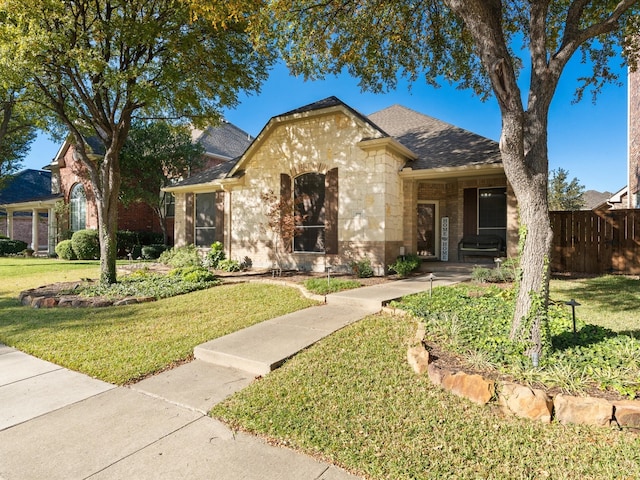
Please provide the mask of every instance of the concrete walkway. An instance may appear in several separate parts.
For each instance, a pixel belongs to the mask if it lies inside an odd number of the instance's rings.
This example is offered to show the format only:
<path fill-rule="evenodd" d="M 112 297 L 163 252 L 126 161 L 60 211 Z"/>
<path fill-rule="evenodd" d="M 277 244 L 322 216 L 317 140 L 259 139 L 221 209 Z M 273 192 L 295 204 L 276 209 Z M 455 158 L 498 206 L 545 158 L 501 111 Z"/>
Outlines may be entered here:
<path fill-rule="evenodd" d="M 266 374 L 300 351 L 339 329 L 379 310 L 384 302 L 412 293 L 428 290 L 432 284 L 426 277 L 418 277 L 326 296 L 327 303 L 267 321 L 196 347 L 194 361 L 142 381 L 130 387 L 117 387 L 62 368 L 0 344 L 0 480 L 59 479 L 176 479 L 345 480 L 358 478 L 336 467 L 288 449 L 271 446 L 259 438 L 229 430 L 225 425 L 206 416 L 207 411 L 225 398 L 250 384 L 256 376 Z M 468 273 L 450 273 L 440 272 L 432 286 L 455 283 L 468 278 Z"/>

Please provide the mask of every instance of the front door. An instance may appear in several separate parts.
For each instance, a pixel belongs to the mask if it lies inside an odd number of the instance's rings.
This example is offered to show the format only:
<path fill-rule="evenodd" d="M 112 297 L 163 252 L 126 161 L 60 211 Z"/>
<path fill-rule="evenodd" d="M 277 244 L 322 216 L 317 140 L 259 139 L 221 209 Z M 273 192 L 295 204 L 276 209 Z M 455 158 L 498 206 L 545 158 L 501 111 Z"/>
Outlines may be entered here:
<path fill-rule="evenodd" d="M 417 254 L 421 257 L 436 257 L 436 229 L 437 207 L 435 203 L 430 203 L 426 202 L 417 204 Z"/>

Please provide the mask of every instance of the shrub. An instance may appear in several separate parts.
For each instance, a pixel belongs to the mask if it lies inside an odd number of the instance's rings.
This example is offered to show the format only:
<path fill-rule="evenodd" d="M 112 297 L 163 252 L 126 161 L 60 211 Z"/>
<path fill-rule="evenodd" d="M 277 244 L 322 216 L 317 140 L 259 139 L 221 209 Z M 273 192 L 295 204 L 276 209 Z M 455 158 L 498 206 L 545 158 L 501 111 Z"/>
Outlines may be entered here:
<path fill-rule="evenodd" d="M 211 246 L 211 250 L 207 254 L 204 260 L 204 265 L 211 268 L 218 269 L 221 261 L 225 260 L 226 256 L 222 242 L 214 242 Z"/>
<path fill-rule="evenodd" d="M 151 245 L 146 245 L 141 248 L 141 255 L 143 259 L 150 260 L 158 259 L 163 252 L 169 248 L 163 244 L 153 244 Z"/>
<path fill-rule="evenodd" d="M 216 276 L 205 267 L 198 267 L 193 266 L 189 267 L 183 267 L 172 270 L 167 274 L 171 277 L 181 277 L 184 281 L 196 283 L 201 282 L 210 282 L 216 280 Z"/>
<path fill-rule="evenodd" d="M 99 258 L 100 256 L 99 234 L 97 230 L 86 229 L 77 231 L 72 235 L 71 244 L 76 257 L 81 260 L 91 260 Z"/>
<path fill-rule="evenodd" d="M 19 240 L 4 239 L 0 239 L 0 256 L 11 255 L 15 255 L 20 253 L 27 248 L 27 243 L 23 241 Z"/>
<path fill-rule="evenodd" d="M 389 271 L 397 273 L 401 277 L 406 277 L 410 273 L 415 270 L 420 266 L 421 262 L 420 258 L 415 254 L 410 254 L 398 257 L 394 263 L 388 267 Z"/>
<path fill-rule="evenodd" d="M 241 271 L 241 266 L 239 262 L 235 260 L 229 259 L 223 259 L 225 260 L 221 260 L 218 264 L 218 269 L 223 271 L 230 272 L 236 272 Z"/>
<path fill-rule="evenodd" d="M 479 267 L 475 267 L 472 272 L 472 279 L 481 283 L 498 283 L 507 282 L 507 283 L 515 281 L 518 269 L 516 260 L 510 259 L 506 259 L 501 266 L 493 268 Z"/>
<path fill-rule="evenodd" d="M 186 246 L 173 248 L 165 251 L 160 255 L 159 260 L 162 263 L 170 266 L 174 268 L 193 266 L 202 266 L 202 260 L 195 246 L 191 244 Z"/>
<path fill-rule="evenodd" d="M 371 263 L 370 259 L 365 257 L 366 258 L 356 261 L 351 261 L 350 266 L 356 276 L 360 278 L 368 278 L 373 276 L 374 272 Z"/>
<path fill-rule="evenodd" d="M 71 240 L 63 240 L 57 244 L 55 248 L 55 251 L 58 257 L 64 260 L 76 260 L 77 258 L 74 252 L 71 244 Z"/>

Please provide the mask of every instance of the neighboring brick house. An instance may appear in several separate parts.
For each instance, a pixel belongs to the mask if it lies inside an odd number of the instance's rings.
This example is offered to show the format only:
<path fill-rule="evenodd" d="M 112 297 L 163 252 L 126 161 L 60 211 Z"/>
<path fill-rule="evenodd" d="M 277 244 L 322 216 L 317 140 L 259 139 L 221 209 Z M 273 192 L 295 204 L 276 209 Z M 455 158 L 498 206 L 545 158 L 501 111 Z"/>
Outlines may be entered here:
<path fill-rule="evenodd" d="M 48 228 L 48 218 L 53 215 L 53 207 L 60 198 L 56 195 L 52 195 L 51 184 L 51 173 L 47 171 L 30 169 L 25 169 L 11 178 L 0 192 L 0 234 L 5 235 L 11 238 L 24 241 L 35 250 L 48 250 L 48 239 L 50 235 Z"/>
<path fill-rule="evenodd" d="M 255 267 L 275 267 L 321 271 L 327 267 L 346 268 L 351 260 L 368 257 L 378 275 L 402 253 L 416 253 L 426 259 L 456 260 L 456 245 L 464 234 L 496 234 L 505 239 L 509 254 L 515 254 L 517 243 L 516 201 L 503 170 L 498 143 L 398 105 L 390 107 L 366 117 L 334 97 L 329 98 L 271 118 L 243 155 L 214 167 L 166 189 L 176 198 L 175 245 L 195 244 L 206 249 L 215 240 L 223 242 L 228 257 L 240 260 L 248 257 Z M 268 207 L 261 198 L 267 192 L 273 192 L 284 208 L 283 213 L 297 216 L 298 233 L 288 245 L 277 245 L 277 236 L 269 227 Z"/>
<path fill-rule="evenodd" d="M 74 146 L 68 139 L 60 148 L 52 161 L 46 168 L 49 172 L 40 172 L 48 177 L 48 189 L 40 195 L 49 199 L 47 206 L 48 210 L 48 228 L 40 229 L 40 236 L 44 230 L 44 241 L 40 241 L 40 246 L 48 245 L 48 252 L 53 253 L 60 236 L 65 231 L 75 231 L 86 228 L 97 229 L 98 225 L 96 203 L 87 172 L 81 162 L 74 160 Z M 203 165 L 205 169 L 230 160 L 243 153 L 253 139 L 245 132 L 230 123 L 224 122 L 221 125 L 200 130 L 193 130 L 192 135 L 193 141 L 201 144 L 204 148 Z M 147 204 L 137 203 L 125 207 L 120 204 L 118 215 L 118 230 L 161 233 L 158 217 Z M 166 206 L 167 210 L 167 231 L 170 232 L 169 243 L 173 243 L 173 201 L 168 201 Z M 64 215 L 58 223 L 53 211 L 55 203 L 62 200 L 68 207 L 68 215 Z M 31 204 L 23 205 L 18 204 L 10 206 L 12 212 L 19 212 L 26 208 L 30 212 L 32 208 Z M 93 152 L 99 153 L 99 145 L 94 145 L 89 138 L 88 145 Z"/>

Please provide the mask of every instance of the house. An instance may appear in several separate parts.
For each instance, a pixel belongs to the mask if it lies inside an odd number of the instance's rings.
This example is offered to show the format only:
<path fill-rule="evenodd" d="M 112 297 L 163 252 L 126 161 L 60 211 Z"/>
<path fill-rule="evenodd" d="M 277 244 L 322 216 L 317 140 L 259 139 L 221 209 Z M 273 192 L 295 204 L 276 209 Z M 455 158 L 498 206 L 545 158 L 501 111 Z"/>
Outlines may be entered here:
<path fill-rule="evenodd" d="M 9 224 L 15 224 L 20 212 L 38 212 L 41 218 L 46 218 L 45 225 L 39 228 L 40 239 L 38 246 L 53 254 L 58 241 L 64 237 L 68 231 L 76 231 L 82 229 L 97 229 L 98 225 L 96 204 L 88 174 L 84 166 L 74 159 L 74 146 L 68 138 L 62 145 L 49 165 L 39 173 L 49 179 L 46 188 L 42 188 L 30 199 L 26 202 L 18 198 L 9 199 L 8 203 L 0 207 L 8 212 Z M 225 122 L 218 126 L 192 131 L 193 141 L 201 143 L 205 150 L 203 161 L 203 168 L 207 169 L 236 157 L 244 152 L 252 139 L 248 134 L 232 124 Z M 118 218 L 118 229 L 142 232 L 161 232 L 159 220 L 151 208 L 142 202 L 127 206 L 119 205 Z M 167 213 L 167 230 L 173 233 L 173 197 L 169 196 L 166 203 Z M 91 137 L 86 143 L 94 155 L 100 155 L 102 146 Z M 60 209 L 55 213 L 56 205 L 62 201 L 67 209 Z M 15 238 L 10 232 L 8 236 Z M 170 243 L 174 240 L 169 238 Z"/>
<path fill-rule="evenodd" d="M 10 238 L 23 241 L 36 251 L 49 249 L 48 240 L 53 233 L 48 230 L 49 223 L 48 219 L 54 217 L 54 205 L 60 199 L 59 195 L 52 194 L 51 185 L 51 173 L 47 171 L 30 169 L 25 169 L 11 178 L 0 192 L 0 234 L 5 235 Z"/>
<path fill-rule="evenodd" d="M 508 254 L 515 254 L 517 243 L 517 222 L 516 201 L 503 170 L 498 143 L 396 104 L 369 116 L 364 116 L 334 96 L 271 118 L 242 155 L 167 188 L 175 197 L 175 246 L 191 244 L 207 249 L 213 241 L 222 241 L 228 257 L 241 260 L 247 256 L 255 267 L 322 271 L 326 268 L 347 269 L 350 261 L 369 258 L 377 274 L 383 274 L 387 266 L 403 253 L 416 253 L 424 259 L 456 260 L 456 244 L 466 234 L 495 234 L 505 239 Z M 281 208 L 279 221 L 291 216 L 296 235 L 289 241 L 272 228 L 274 206 Z M 269 193 L 278 201 L 270 203 L 264 195 Z"/>

